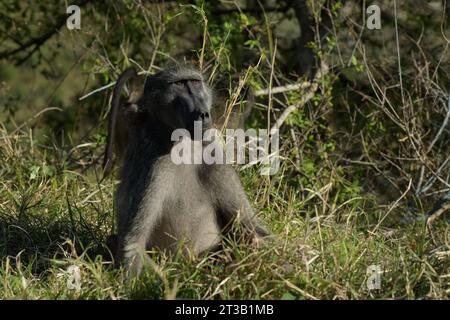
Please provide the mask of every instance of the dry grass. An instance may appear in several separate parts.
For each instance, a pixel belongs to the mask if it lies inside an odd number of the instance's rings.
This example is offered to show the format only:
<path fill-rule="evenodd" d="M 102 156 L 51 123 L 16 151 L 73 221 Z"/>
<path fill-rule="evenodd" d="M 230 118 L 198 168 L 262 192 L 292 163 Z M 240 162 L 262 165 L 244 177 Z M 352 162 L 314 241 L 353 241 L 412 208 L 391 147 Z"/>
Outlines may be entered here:
<path fill-rule="evenodd" d="M 342 183 L 339 176 L 331 176 L 329 184 L 302 192 L 290 186 L 289 177 L 282 174 L 270 179 L 262 179 L 253 168 L 243 172 L 243 179 L 255 206 L 261 213 L 261 217 L 278 238 L 257 250 L 232 239 L 227 242 L 225 251 L 218 255 L 196 260 L 180 256 L 172 258 L 154 256 L 156 263 L 139 281 L 125 285 L 120 271 L 111 269 L 108 253 L 104 246 L 105 239 L 112 229 L 112 202 L 113 180 L 98 183 L 94 166 L 82 174 L 69 168 L 74 164 L 65 163 L 64 152 L 56 148 L 35 144 L 27 132 L 8 133 L 3 128 L 0 133 L 0 166 L 1 170 L 0 215 L 0 252 L 3 257 L 0 269 L 0 298 L 55 299 L 100 299 L 167 298 L 179 297 L 203 299 L 325 299 L 384 298 L 448 298 L 449 280 L 449 226 L 438 221 L 431 232 L 421 222 L 390 228 L 378 224 L 370 216 L 383 216 L 386 209 L 378 208 L 371 212 L 367 211 L 367 201 L 359 195 L 352 195 L 344 202 L 337 202 L 337 195 L 333 191 Z M 366 286 L 366 270 L 369 265 L 380 265 L 383 271 L 380 290 L 368 290 Z M 81 291 L 67 289 L 66 269 L 73 264 L 81 269 Z M 290 165 L 285 163 L 280 172 L 288 170 Z M 55 160 L 58 153 L 62 158 Z"/>
<path fill-rule="evenodd" d="M 200 7 L 136 2 L 129 8 L 115 7 L 116 15 L 98 18 L 92 27 L 97 41 L 91 46 L 91 30 L 67 36 L 66 49 L 80 43 L 86 69 L 110 81 L 125 66 L 133 65 L 142 73 L 157 71 L 180 48 L 197 57 L 213 85 L 221 75 L 238 78 L 230 84 L 226 105 L 230 111 L 240 105 L 245 87 L 252 86 L 258 93 L 248 127 L 269 128 L 279 120 L 281 128 L 281 169 L 275 176 L 261 177 L 253 166 L 239 172 L 254 207 L 276 238 L 257 249 L 234 239 L 228 239 L 223 252 L 199 259 L 178 256 L 169 258 L 153 253 L 154 263 L 137 282 L 125 283 L 120 270 L 111 268 L 110 255 L 105 246 L 106 237 L 113 232 L 113 192 L 116 181 L 111 177 L 102 181 L 98 163 L 104 144 L 104 115 L 109 106 L 106 90 L 95 92 L 63 114 L 64 130 L 69 126 L 66 116 L 78 124 L 60 136 L 74 138 L 68 142 L 45 136 L 51 126 L 38 116 L 20 126 L 11 121 L 0 126 L 0 299 L 121 299 L 144 298 L 251 299 L 445 299 L 450 297 L 450 228 L 444 214 L 431 225 L 426 224 L 426 214 L 437 200 L 449 192 L 449 129 L 450 104 L 447 93 L 449 68 L 447 37 L 424 36 L 417 41 L 399 31 L 396 14 L 392 17 L 394 24 L 383 23 L 383 32 L 369 34 L 360 29 L 358 6 L 344 5 L 346 19 L 334 14 L 333 28 L 326 43 L 310 44 L 316 54 L 330 66 L 330 72 L 316 82 L 311 93 L 301 84 L 303 79 L 293 79 L 280 69 L 286 60 L 272 31 L 281 15 L 264 13 L 264 21 L 251 20 L 244 14 L 230 16 L 223 26 Z M 369 266 L 379 266 L 382 271 L 380 289 L 368 290 Z M 81 290 L 69 289 L 67 268 L 77 266 L 81 272 Z M 142 48 L 133 44 L 134 39 L 143 29 L 148 40 Z M 249 56 L 246 66 L 234 69 L 243 52 Z M 383 1 L 383 15 L 392 16 L 391 1 Z M 195 24 L 198 32 L 185 38 L 186 25 Z M 131 38 L 124 39 L 122 32 L 108 33 L 108 27 L 113 24 Z M 43 105 L 25 99 L 24 93 L 21 102 L 34 107 Z M 249 42 L 234 50 L 244 33 Z M 428 39 L 433 39 L 433 52 L 427 52 Z M 91 113 L 97 116 L 95 124 L 89 129 Z M 114 36 L 119 38 L 112 45 L 105 40 Z M 94 110 L 83 113 L 83 107 L 92 105 Z M 57 91 L 47 87 L 50 97 Z M 84 94 L 96 89 L 88 87 Z M 406 20 L 399 22 L 409 28 Z M 56 110 L 44 109 L 46 114 Z"/>

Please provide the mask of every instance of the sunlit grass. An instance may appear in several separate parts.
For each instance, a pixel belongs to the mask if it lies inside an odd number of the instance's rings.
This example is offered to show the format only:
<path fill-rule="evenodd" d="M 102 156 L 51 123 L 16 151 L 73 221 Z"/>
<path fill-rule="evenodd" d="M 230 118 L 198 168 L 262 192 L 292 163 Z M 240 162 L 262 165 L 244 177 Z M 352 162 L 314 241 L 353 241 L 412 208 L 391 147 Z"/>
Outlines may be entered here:
<path fill-rule="evenodd" d="M 168 257 L 153 253 L 151 257 L 155 263 L 149 266 L 140 278 L 130 282 L 125 282 L 121 270 L 112 268 L 110 255 L 105 245 L 106 239 L 113 229 L 113 200 L 114 180 L 110 178 L 100 182 L 93 164 L 86 170 L 79 170 L 68 157 L 57 158 L 54 154 L 64 154 L 61 150 L 31 143 L 30 134 L 24 131 L 13 133 L 2 130 L 0 134 L 0 299 L 166 299 L 180 298 L 203 299 L 340 299 L 391 298 L 448 298 L 450 286 L 449 277 L 450 256 L 448 223 L 439 221 L 429 230 L 420 221 L 413 224 L 395 226 L 384 223 L 380 224 L 373 217 L 383 216 L 386 210 L 373 204 L 368 194 L 366 200 L 362 191 L 342 195 L 343 189 L 349 182 L 336 172 L 329 176 L 316 175 L 317 187 L 301 188 L 302 183 L 285 173 L 290 164 L 284 160 L 279 174 L 269 178 L 259 176 L 256 169 L 244 170 L 241 174 L 246 189 L 263 222 L 274 232 L 274 238 L 258 248 L 230 238 L 225 242 L 223 251 L 196 259 L 184 256 Z M 378 264 L 382 271 L 380 289 L 368 290 L 366 283 L 368 278 L 367 267 Z M 70 288 L 67 270 L 70 266 L 78 266 L 81 275 L 80 290 Z M 328 181 L 320 186 L 319 180 Z"/>

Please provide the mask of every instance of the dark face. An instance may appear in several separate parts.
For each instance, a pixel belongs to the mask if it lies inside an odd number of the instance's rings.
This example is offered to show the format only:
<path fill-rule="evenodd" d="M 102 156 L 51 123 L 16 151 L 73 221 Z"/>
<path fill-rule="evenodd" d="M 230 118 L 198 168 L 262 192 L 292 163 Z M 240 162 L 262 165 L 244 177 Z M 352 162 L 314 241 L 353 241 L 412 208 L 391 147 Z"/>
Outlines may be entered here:
<path fill-rule="evenodd" d="M 146 94 L 149 93 L 149 98 L 153 107 L 152 114 L 156 115 L 169 127 L 173 129 L 187 129 L 193 138 L 194 132 L 194 122 L 198 121 L 202 124 L 202 129 L 205 130 L 211 127 L 211 117 L 210 113 L 211 105 L 211 94 L 210 90 L 204 82 L 202 76 L 198 72 L 188 69 L 181 69 L 173 70 L 169 69 L 147 79 L 145 90 Z"/>

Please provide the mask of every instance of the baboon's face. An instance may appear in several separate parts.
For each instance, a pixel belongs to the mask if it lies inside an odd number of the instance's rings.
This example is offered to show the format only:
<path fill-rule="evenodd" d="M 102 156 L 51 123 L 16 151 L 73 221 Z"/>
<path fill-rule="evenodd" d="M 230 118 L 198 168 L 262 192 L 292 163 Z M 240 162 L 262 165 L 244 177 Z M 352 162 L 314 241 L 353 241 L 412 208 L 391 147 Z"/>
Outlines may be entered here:
<path fill-rule="evenodd" d="M 194 121 L 201 121 L 203 130 L 208 129 L 211 125 L 211 91 L 205 83 L 201 74 L 190 69 L 169 69 L 147 79 L 145 91 L 150 92 L 153 108 L 152 113 L 156 115 L 169 127 L 173 129 L 187 129 L 193 137 Z"/>

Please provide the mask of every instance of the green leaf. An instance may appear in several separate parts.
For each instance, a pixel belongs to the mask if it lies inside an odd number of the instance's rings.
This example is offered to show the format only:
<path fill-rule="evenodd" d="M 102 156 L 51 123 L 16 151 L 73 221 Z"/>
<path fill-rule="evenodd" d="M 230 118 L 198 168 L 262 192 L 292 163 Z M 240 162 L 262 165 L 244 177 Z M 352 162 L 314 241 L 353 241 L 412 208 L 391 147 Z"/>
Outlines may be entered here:
<path fill-rule="evenodd" d="M 38 166 L 32 166 L 30 169 L 31 173 L 30 174 L 30 180 L 32 180 L 36 179 L 40 170 L 40 167 Z"/>
<path fill-rule="evenodd" d="M 292 293 L 288 292 L 287 292 L 283 294 L 281 298 L 281 300 L 294 300 L 296 299 L 294 295 Z"/>

